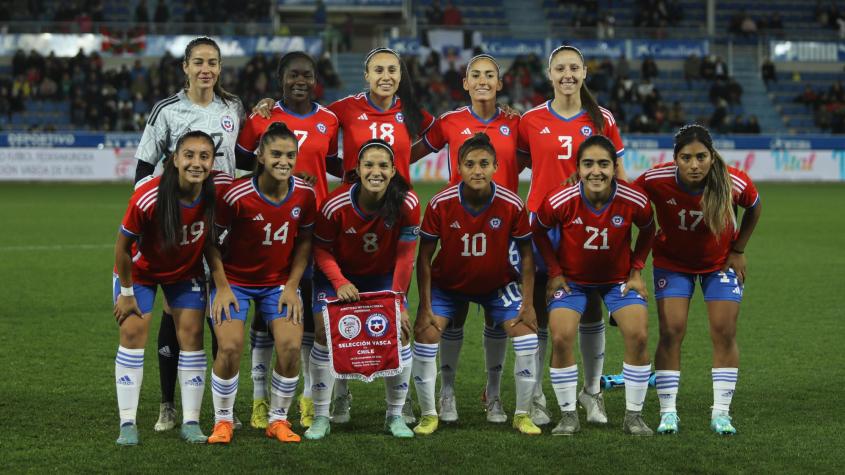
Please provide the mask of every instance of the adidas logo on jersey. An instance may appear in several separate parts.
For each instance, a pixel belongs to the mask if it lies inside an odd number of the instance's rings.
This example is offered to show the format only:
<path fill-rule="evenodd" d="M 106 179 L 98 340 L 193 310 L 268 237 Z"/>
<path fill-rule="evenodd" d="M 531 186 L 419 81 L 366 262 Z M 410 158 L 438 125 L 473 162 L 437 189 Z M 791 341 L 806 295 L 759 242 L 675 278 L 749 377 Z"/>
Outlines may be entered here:
<path fill-rule="evenodd" d="M 457 221 L 453 221 L 455 222 L 451 223 L 450 228 L 456 229 L 460 229 L 461 227 L 459 222 Z"/>
<path fill-rule="evenodd" d="M 358 120 L 368 120 L 368 115 L 367 117 L 366 113 L 362 113 L 358 118 Z"/>
<path fill-rule="evenodd" d="M 465 128 L 461 133 L 463 135 L 472 135 L 472 133 L 469 128 Z"/>
<path fill-rule="evenodd" d="M 673 198 L 671 198 L 665 202 L 668 204 L 673 205 L 677 205 L 677 203 L 675 199 Z"/>
<path fill-rule="evenodd" d="M 254 221 L 264 221 L 263 215 L 259 213 L 259 214 L 254 217 L 253 220 Z"/>
<path fill-rule="evenodd" d="M 347 234 L 356 234 L 357 232 L 355 228 L 354 227 L 350 227 L 344 232 Z"/>
<path fill-rule="evenodd" d="M 544 127 L 541 131 L 540 133 L 541 135 L 546 134 L 550 134 L 550 131 L 548 127 Z"/>
<path fill-rule="evenodd" d="M 580 217 L 577 217 L 576 219 L 572 221 L 572 224 L 583 224 L 583 222 Z"/>

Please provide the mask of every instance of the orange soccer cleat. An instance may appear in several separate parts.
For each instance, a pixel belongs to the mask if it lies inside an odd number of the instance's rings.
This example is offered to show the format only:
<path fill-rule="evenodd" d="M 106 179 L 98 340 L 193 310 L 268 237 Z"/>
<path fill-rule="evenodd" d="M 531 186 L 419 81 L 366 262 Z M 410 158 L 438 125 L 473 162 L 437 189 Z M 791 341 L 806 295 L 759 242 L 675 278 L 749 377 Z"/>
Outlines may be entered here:
<path fill-rule="evenodd" d="M 292 431 L 290 422 L 286 420 L 278 420 L 271 423 L 266 430 L 266 435 L 271 438 L 275 438 L 283 443 L 296 442 L 301 442 L 301 437 Z"/>
<path fill-rule="evenodd" d="M 214 425 L 212 433 L 208 438 L 207 443 L 210 444 L 229 444 L 233 437 L 233 422 L 229 421 L 221 421 Z"/>

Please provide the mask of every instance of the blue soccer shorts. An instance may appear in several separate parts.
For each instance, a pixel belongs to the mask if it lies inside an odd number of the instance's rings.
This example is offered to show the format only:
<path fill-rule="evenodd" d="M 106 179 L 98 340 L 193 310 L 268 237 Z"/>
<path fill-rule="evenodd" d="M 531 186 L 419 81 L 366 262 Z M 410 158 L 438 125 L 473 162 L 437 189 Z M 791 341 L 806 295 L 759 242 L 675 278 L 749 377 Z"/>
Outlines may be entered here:
<path fill-rule="evenodd" d="M 238 302 L 239 307 L 239 311 L 236 312 L 233 306 L 230 306 L 230 314 L 233 319 L 242 321 L 246 321 L 248 311 L 250 307 L 250 301 L 254 302 L 257 310 L 265 322 L 269 323 L 274 320 L 287 317 L 288 308 L 285 305 L 280 313 L 278 310 L 278 304 L 285 286 L 248 287 L 232 285 L 231 288 Z M 211 302 L 213 302 L 218 290 L 215 287 L 211 292 Z M 299 297 L 299 291 L 297 288 L 297 294 Z"/>
<path fill-rule="evenodd" d="M 548 304 L 547 311 L 550 312 L 554 309 L 559 308 L 567 308 L 582 314 L 586 311 L 589 294 L 596 290 L 599 292 L 608 310 L 613 313 L 625 307 L 632 305 L 641 305 L 647 308 L 647 302 L 645 298 L 635 291 L 628 292 L 627 295 L 623 295 L 624 287 L 624 283 L 596 285 L 584 285 L 571 282 L 567 284 L 570 288 L 569 294 L 562 289 L 555 292 L 552 299 Z"/>
<path fill-rule="evenodd" d="M 483 295 L 470 295 L 441 289 L 432 283 L 431 292 L 432 308 L 434 315 L 452 320 L 464 308 L 467 303 L 471 302 L 481 305 L 485 310 L 487 314 L 497 326 L 509 320 L 516 318 L 521 307 L 522 295 L 517 282 L 512 282 L 497 290 Z"/>
<path fill-rule="evenodd" d="M 726 272 L 718 271 L 701 274 L 684 273 L 671 271 L 655 267 L 653 273 L 654 278 L 655 298 L 659 300 L 666 298 L 692 298 L 694 292 L 696 279 L 700 281 L 705 301 L 732 301 L 738 303 L 742 302 L 743 286 L 739 281 L 734 270 L 729 268 Z"/>
<path fill-rule="evenodd" d="M 160 284 L 165 295 L 167 302 L 172 309 L 206 309 L 206 301 L 205 284 L 200 278 L 191 280 L 167 284 Z M 134 283 L 133 287 L 136 300 L 142 314 L 148 314 L 152 312 L 158 285 L 145 285 Z M 120 293 L 120 282 L 116 273 L 113 277 L 113 300 L 115 304 Z"/>

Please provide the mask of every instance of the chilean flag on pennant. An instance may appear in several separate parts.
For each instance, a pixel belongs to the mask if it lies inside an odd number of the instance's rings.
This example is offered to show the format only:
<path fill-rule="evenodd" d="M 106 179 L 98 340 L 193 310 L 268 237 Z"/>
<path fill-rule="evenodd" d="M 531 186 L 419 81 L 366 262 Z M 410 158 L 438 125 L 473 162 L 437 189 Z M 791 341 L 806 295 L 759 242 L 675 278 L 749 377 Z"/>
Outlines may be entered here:
<path fill-rule="evenodd" d="M 359 379 L 370 383 L 376 378 L 397 375 L 401 370 L 400 353 L 401 349 L 400 334 L 401 323 L 400 304 L 401 295 L 391 291 L 359 293 L 360 300 L 356 302 L 342 302 L 337 299 L 328 299 L 323 314 L 333 376 L 343 379 Z"/>

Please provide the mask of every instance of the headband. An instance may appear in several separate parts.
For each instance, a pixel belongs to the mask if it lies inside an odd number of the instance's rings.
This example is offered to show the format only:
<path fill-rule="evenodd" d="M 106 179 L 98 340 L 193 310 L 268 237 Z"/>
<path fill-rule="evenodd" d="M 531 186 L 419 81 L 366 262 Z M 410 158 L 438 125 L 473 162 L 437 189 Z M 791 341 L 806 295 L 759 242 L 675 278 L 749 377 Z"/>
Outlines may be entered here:
<path fill-rule="evenodd" d="M 548 63 L 548 68 L 551 69 L 551 65 L 552 59 L 557 53 L 563 50 L 571 50 L 577 53 L 584 63 L 584 57 L 580 50 L 577 47 L 569 45 L 561 45 L 552 51 L 549 56 Z"/>
<path fill-rule="evenodd" d="M 384 47 L 379 47 L 381 48 L 376 48 L 370 51 L 366 57 L 364 63 L 365 69 L 373 56 L 379 53 L 388 53 L 393 55 L 401 61 L 400 55 L 394 50 L 390 48 Z"/>
<path fill-rule="evenodd" d="M 470 68 L 473 63 L 481 59 L 487 59 L 491 61 L 495 65 L 497 72 L 497 76 L 500 71 L 500 66 L 493 56 L 485 53 L 482 53 L 471 58 L 468 63 L 466 67 L 465 75 L 469 77 Z"/>
<path fill-rule="evenodd" d="M 364 144 L 359 150 L 358 155 L 358 162 L 362 159 L 364 153 L 368 148 L 377 147 L 384 149 L 389 153 L 391 161 L 395 163 L 394 154 L 392 148 L 387 142 L 379 139 L 372 139 Z"/>

